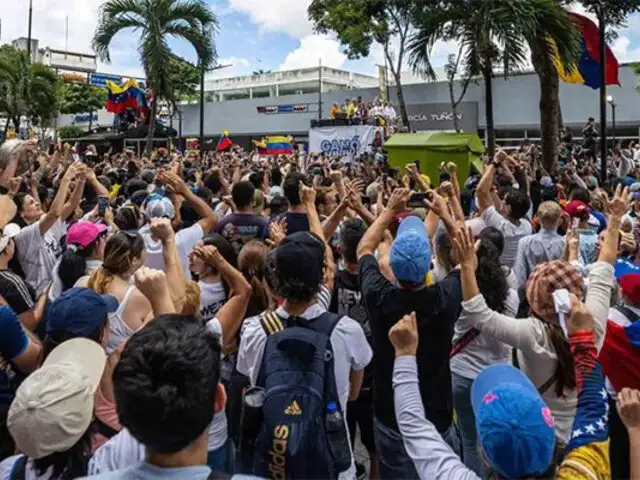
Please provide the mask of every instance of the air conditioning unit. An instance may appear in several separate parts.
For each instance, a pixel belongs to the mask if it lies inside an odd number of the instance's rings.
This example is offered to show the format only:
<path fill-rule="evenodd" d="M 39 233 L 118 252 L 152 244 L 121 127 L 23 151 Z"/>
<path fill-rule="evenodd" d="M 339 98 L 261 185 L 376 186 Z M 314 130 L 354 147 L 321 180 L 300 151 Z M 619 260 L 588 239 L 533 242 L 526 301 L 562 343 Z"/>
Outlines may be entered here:
<path fill-rule="evenodd" d="M 296 95 L 301 95 L 303 94 L 303 90 L 296 90 Z"/>

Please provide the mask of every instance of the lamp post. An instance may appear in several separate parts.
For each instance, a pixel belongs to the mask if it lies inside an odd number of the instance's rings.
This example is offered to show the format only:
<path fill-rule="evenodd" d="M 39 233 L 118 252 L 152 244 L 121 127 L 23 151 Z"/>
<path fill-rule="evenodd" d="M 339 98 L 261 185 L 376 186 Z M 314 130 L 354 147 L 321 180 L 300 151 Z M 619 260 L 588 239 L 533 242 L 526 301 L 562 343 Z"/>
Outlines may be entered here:
<path fill-rule="evenodd" d="M 32 0 L 30 0 L 29 3 L 28 24 L 28 30 L 27 49 L 29 60 L 30 64 L 32 60 L 31 56 L 32 52 L 31 44 L 32 34 Z"/>
<path fill-rule="evenodd" d="M 605 33 L 606 25 L 604 6 L 599 9 L 599 37 L 600 59 L 600 130 L 601 140 L 600 144 L 601 178 L 601 185 L 607 180 L 607 120 L 606 97 L 606 37 Z"/>
<path fill-rule="evenodd" d="M 617 106 L 614 100 L 613 96 L 609 95 L 607 97 L 607 103 L 611 105 L 612 111 L 612 131 L 613 147 L 615 150 L 616 146 L 616 108 Z"/>

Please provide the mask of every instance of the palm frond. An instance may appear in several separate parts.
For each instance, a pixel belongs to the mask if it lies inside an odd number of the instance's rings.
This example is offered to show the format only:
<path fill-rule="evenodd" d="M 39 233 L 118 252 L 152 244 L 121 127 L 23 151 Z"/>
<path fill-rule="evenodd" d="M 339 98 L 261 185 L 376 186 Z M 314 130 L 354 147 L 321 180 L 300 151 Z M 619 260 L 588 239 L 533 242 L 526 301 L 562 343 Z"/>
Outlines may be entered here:
<path fill-rule="evenodd" d="M 207 5 L 203 0 L 184 0 L 180 2 L 171 2 L 171 6 L 167 9 L 167 17 L 169 21 L 173 19 L 181 19 L 204 28 L 213 28 L 215 32 L 218 27 L 218 23 L 217 18 Z"/>
<path fill-rule="evenodd" d="M 193 26 L 173 21 L 165 30 L 166 34 L 178 38 L 182 38 L 191 44 L 198 54 L 201 64 L 206 69 L 211 68 L 217 60 L 217 52 L 213 38 L 213 32 L 207 29 L 201 30 Z"/>

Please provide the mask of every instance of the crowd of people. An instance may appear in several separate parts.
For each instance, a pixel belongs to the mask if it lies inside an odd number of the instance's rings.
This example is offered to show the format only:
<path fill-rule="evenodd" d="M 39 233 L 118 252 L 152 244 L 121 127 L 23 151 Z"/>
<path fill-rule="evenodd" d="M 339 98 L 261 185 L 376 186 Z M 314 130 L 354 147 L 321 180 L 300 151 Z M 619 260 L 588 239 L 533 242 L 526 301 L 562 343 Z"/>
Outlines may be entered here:
<path fill-rule="evenodd" d="M 36 141 L 16 142 L 0 174 L 0 480 L 51 480 L 94 477 L 105 479 L 310 478 L 433 479 L 520 478 L 600 479 L 640 477 L 640 203 L 640 171 L 633 145 L 611 153 L 607 183 L 599 184 L 598 160 L 581 150 L 562 155 L 555 171 L 546 172 L 533 145 L 485 159 L 483 173 L 459 179 L 456 163 L 442 163 L 439 179 L 428 179 L 415 163 L 396 170 L 377 157 L 353 162 L 321 155 L 264 157 L 239 150 L 227 153 L 157 150 L 149 159 L 130 152 L 75 155 L 69 145 L 58 143 L 52 155 L 40 150 Z M 356 442 L 368 451 L 368 465 L 355 461 Z"/>
<path fill-rule="evenodd" d="M 395 108 L 390 103 L 376 99 L 372 102 L 364 102 L 361 96 L 351 99 L 346 99 L 342 105 L 334 103 L 330 111 L 330 120 L 342 119 L 346 120 L 355 125 L 395 125 L 398 118 Z"/>

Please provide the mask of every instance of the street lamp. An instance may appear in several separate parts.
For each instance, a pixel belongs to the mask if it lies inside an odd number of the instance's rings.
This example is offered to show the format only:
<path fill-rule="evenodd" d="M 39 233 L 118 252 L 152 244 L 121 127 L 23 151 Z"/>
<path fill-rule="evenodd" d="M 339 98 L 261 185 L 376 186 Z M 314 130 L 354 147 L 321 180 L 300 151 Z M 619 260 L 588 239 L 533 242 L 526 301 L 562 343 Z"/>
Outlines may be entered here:
<path fill-rule="evenodd" d="M 616 108 L 617 106 L 612 95 L 608 95 L 606 99 L 608 104 L 610 104 L 612 109 L 612 132 L 613 144 L 614 150 L 616 147 Z"/>

